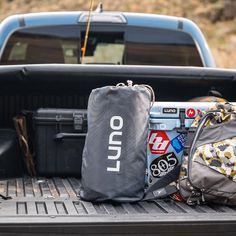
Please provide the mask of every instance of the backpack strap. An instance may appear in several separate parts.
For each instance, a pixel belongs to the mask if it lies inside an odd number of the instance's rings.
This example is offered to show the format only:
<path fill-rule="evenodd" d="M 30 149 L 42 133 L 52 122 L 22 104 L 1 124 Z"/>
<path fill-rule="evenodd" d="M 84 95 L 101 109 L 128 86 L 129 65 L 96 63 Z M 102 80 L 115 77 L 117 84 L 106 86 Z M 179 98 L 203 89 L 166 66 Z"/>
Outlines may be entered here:
<path fill-rule="evenodd" d="M 145 195 L 143 199 L 145 201 L 155 200 L 157 199 L 166 197 L 178 191 L 177 187 L 174 185 L 170 185 L 170 183 L 175 182 L 178 176 L 180 171 L 181 165 L 178 165 L 176 168 L 168 173 L 155 183 L 146 190 Z"/>

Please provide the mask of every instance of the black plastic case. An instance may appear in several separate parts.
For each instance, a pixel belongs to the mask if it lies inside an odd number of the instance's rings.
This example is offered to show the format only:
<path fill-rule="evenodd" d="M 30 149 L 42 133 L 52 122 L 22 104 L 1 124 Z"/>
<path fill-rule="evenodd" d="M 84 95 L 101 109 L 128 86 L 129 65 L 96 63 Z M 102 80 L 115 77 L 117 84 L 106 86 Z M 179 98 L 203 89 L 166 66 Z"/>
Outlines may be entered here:
<path fill-rule="evenodd" d="M 64 177 L 69 176 L 80 177 L 81 171 L 82 154 L 87 130 L 87 117 L 86 110 L 62 109 L 57 109 L 39 108 L 34 117 L 35 128 L 36 156 L 36 162 L 37 174 L 41 176 L 59 176 Z"/>

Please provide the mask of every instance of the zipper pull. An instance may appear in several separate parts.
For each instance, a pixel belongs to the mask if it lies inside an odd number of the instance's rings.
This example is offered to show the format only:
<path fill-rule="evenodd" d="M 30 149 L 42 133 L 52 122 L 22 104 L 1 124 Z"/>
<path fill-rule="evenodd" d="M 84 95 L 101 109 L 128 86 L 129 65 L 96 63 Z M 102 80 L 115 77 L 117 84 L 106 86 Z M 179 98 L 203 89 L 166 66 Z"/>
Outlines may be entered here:
<path fill-rule="evenodd" d="M 193 206 L 196 204 L 193 200 L 193 195 L 194 197 L 195 193 L 196 192 L 192 191 L 190 196 L 188 197 L 187 202 L 188 205 Z"/>
<path fill-rule="evenodd" d="M 203 199 L 205 203 L 205 200 L 203 194 L 199 192 L 197 192 L 194 190 L 193 190 L 187 200 L 187 204 L 191 206 L 200 205 L 202 199 Z"/>
<path fill-rule="evenodd" d="M 131 80 L 127 80 L 128 87 L 132 87 L 133 85 L 133 81 Z"/>
<path fill-rule="evenodd" d="M 201 195 L 202 203 L 206 203 L 204 195 L 204 189 L 201 189 Z"/>

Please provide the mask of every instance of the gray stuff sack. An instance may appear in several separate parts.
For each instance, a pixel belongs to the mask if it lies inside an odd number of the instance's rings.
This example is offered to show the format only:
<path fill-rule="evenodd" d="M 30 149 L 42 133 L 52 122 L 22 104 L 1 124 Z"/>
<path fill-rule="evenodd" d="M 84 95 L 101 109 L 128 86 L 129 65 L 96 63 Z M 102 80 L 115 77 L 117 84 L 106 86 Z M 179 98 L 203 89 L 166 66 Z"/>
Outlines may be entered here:
<path fill-rule="evenodd" d="M 144 191 L 145 183 L 144 179 L 146 168 L 146 146 L 148 131 L 149 110 L 151 105 L 152 90 L 148 85 L 148 89 L 145 85 L 132 85 L 132 81 L 128 81 L 128 86 L 121 84 L 114 86 L 108 86 L 96 89 L 91 92 L 88 103 L 88 132 L 86 138 L 82 161 L 82 176 L 80 196 L 82 200 L 97 202 L 105 201 L 128 202 L 140 201 L 144 195 Z"/>

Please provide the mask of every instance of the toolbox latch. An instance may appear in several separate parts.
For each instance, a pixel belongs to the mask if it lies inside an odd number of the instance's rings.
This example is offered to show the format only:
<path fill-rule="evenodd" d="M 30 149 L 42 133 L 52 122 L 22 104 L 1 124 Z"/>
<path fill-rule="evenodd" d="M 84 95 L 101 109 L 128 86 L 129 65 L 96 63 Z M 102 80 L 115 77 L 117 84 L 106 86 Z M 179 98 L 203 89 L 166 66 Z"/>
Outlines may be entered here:
<path fill-rule="evenodd" d="M 86 132 L 87 130 L 87 118 L 86 114 L 80 113 L 75 113 L 74 115 L 73 113 L 74 126 L 74 130 L 82 132 Z"/>

